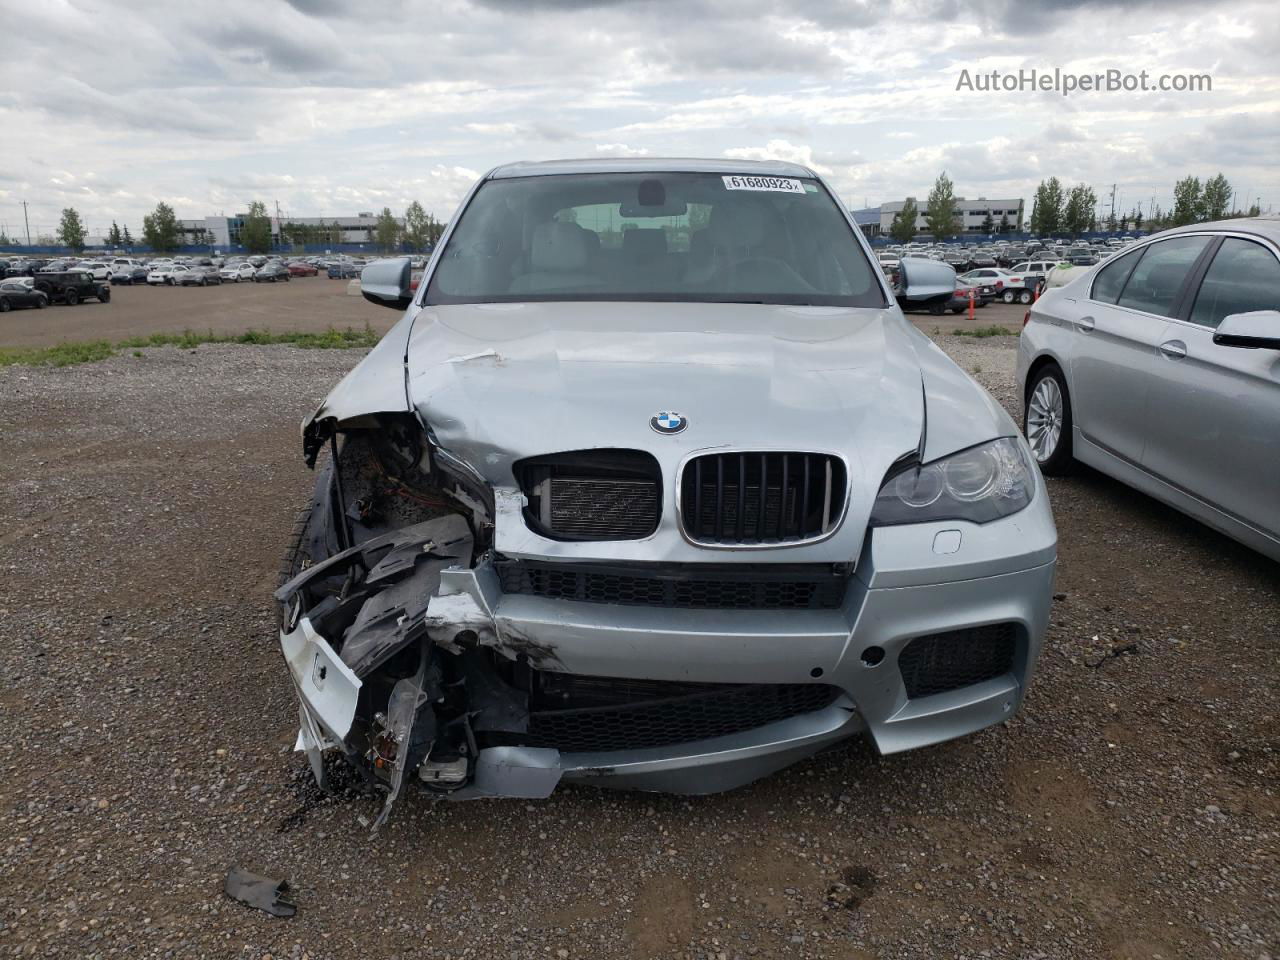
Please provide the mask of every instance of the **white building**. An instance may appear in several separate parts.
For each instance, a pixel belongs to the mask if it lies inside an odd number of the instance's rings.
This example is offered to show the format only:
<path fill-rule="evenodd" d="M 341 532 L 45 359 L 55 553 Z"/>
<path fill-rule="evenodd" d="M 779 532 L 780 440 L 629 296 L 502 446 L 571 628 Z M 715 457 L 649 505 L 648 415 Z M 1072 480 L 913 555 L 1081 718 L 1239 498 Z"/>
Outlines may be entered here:
<path fill-rule="evenodd" d="M 972 201 L 956 197 L 956 209 L 961 225 L 961 232 L 974 233 L 999 232 L 1002 218 L 1006 218 L 1011 231 L 1019 231 L 1022 227 L 1023 199 L 1004 199 L 990 200 L 980 197 Z M 895 217 L 905 205 L 905 200 L 880 204 L 880 232 L 887 234 Z M 918 213 L 916 228 L 918 232 L 927 232 L 928 227 L 926 219 L 927 203 L 918 202 Z M 991 217 L 992 224 L 990 232 L 984 226 L 987 216 Z"/>
<path fill-rule="evenodd" d="M 273 244 L 279 241 L 282 225 L 287 238 L 289 224 L 318 228 L 336 229 L 341 236 L 327 235 L 325 241 L 337 243 L 374 243 L 377 218 L 372 212 L 362 212 L 355 216 L 311 218 L 270 217 Z M 226 248 L 240 243 L 240 236 L 247 214 L 239 213 L 232 216 L 210 216 L 200 219 L 186 219 L 178 221 L 181 233 L 181 243 L 189 245 L 210 244 L 215 247 Z M 397 222 L 403 226 L 403 220 L 397 217 Z"/>

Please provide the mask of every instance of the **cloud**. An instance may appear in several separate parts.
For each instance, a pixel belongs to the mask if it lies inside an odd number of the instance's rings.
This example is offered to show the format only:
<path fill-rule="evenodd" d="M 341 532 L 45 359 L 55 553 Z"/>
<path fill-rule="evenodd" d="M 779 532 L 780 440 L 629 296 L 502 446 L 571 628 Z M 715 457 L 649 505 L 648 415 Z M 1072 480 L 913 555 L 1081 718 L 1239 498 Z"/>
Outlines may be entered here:
<path fill-rule="evenodd" d="M 1129 196 L 1166 198 L 1181 175 L 1223 173 L 1255 195 L 1280 198 L 1280 63 L 1280 23 L 1269 0 L 854 0 L 806 4 L 746 0 L 381 0 L 375 14 L 348 0 L 220 0 L 217 10 L 162 0 L 65 0 L 41 4 L 40 17 L 8 16 L 0 111 L 4 142 L 0 221 L 12 224 L 30 200 L 34 230 L 51 229 L 62 206 L 77 206 L 92 229 L 115 219 L 139 232 L 142 214 L 161 200 L 179 202 L 184 218 L 240 210 L 253 198 L 277 202 L 293 216 L 332 215 L 419 201 L 445 218 L 480 171 L 509 160 L 586 156 L 778 157 L 811 166 L 859 204 L 924 195 L 942 168 L 953 176 L 958 193 L 1030 197 L 1038 180 L 1051 175 Z M 1032 69 L 1087 71 L 1211 72 L 1214 90 L 1199 94 L 956 93 L 958 71 Z"/>
<path fill-rule="evenodd" d="M 594 151 L 597 155 L 612 157 L 637 157 L 649 155 L 650 150 L 646 148 L 634 147 L 621 143 L 595 144 Z"/>

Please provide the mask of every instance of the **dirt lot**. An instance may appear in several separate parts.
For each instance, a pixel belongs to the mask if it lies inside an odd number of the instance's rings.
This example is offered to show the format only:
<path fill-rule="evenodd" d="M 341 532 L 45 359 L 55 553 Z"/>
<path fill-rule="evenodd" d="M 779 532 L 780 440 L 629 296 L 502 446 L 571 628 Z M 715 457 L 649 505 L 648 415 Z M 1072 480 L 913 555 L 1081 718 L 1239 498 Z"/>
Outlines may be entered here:
<path fill-rule="evenodd" d="M 299 454 L 298 421 L 359 354 L 285 347 L 205 346 L 189 352 L 165 347 L 70 369 L 0 368 L 0 624 L 0 706 L 7 734 L 0 746 L 0 954 L 43 957 L 816 958 L 1268 958 L 1280 942 L 1280 754 L 1279 567 L 1091 471 L 1050 485 L 1061 537 L 1058 598 L 1038 677 L 1022 715 L 972 738 L 888 759 L 855 742 L 738 792 L 698 800 L 563 787 L 552 799 L 451 805 L 411 792 L 376 841 L 356 820 L 377 810 L 374 799 L 320 799 L 291 748 L 298 718 L 274 635 L 270 592 L 294 508 L 311 488 Z M 114 315 L 135 297 L 151 302 L 298 303 L 283 323 L 311 322 L 310 293 L 338 285 L 310 279 L 284 287 L 127 291 L 107 309 L 44 310 L 40 322 Z M 280 921 L 225 899 L 220 886 L 234 863 L 291 880 L 300 912 Z M 1013 339 L 938 338 L 1006 404 L 1013 404 Z M 169 314 L 155 309 L 155 330 L 212 323 Z M 1016 326 L 1020 309 L 991 307 L 979 321 Z M 354 315 L 390 323 L 395 314 L 343 299 Z M 242 310 L 222 322 L 256 325 Z"/>
<path fill-rule="evenodd" d="M 90 300 L 73 307 L 58 304 L 44 310 L 23 309 L 0 315 L 0 346 L 45 347 L 64 342 L 104 339 L 113 341 L 155 333 L 206 332 L 236 334 L 251 330 L 320 332 L 330 328 L 361 328 L 367 323 L 381 334 L 391 327 L 400 314 L 346 294 L 347 282 L 320 277 L 295 278 L 286 283 L 230 283 L 207 287 L 113 286 L 110 304 Z"/>

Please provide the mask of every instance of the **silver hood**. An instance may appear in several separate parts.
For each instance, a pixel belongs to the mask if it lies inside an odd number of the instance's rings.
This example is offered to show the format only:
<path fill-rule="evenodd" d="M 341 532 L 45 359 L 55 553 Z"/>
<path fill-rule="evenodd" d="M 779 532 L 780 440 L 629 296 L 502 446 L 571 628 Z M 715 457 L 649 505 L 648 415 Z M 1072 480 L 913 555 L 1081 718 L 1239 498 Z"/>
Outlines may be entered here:
<path fill-rule="evenodd" d="M 441 447 L 472 465 L 496 490 L 495 546 L 508 555 L 663 561 L 703 561 L 848 562 L 858 557 L 873 499 L 891 463 L 920 447 L 924 422 L 921 365 L 916 351 L 922 338 L 896 310 L 727 304 L 603 303 L 556 302 L 427 307 L 416 315 L 407 347 L 407 396 Z M 680 465 L 688 455 L 720 449 L 834 452 L 847 462 L 850 493 L 846 521 L 830 539 L 811 545 L 742 552 L 711 550 L 686 543 L 677 529 L 675 494 Z M 656 534 L 642 541 L 563 543 L 539 537 L 523 524 L 511 463 L 528 456 L 601 447 L 641 449 L 655 455 L 665 475 L 663 520 Z M 677 436 L 658 435 L 649 426 L 650 417 L 667 409 L 686 415 L 690 426 Z"/>

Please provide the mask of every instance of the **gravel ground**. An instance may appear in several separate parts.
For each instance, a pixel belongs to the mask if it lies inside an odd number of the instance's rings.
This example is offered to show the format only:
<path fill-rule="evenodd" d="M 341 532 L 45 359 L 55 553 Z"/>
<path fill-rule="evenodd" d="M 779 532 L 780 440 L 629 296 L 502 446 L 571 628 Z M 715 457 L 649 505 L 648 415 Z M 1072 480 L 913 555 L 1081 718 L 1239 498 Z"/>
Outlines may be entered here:
<path fill-rule="evenodd" d="M 1280 942 L 1277 669 L 1278 566 L 1092 472 L 1050 484 L 1061 537 L 1058 599 L 1038 677 L 1022 714 L 972 738 L 886 759 L 855 742 L 737 792 L 697 800 L 564 787 L 547 801 L 438 802 L 411 790 L 377 840 L 356 819 L 378 809 L 368 796 L 319 797 L 295 754 L 296 707 L 275 640 L 269 594 L 294 509 L 311 487 L 301 460 L 297 422 L 360 354 L 279 347 L 204 346 L 197 350 L 153 349 L 71 369 L 0 369 L 0 572 L 0 703 L 7 733 L 0 751 L 0 955 L 77 957 L 550 958 L 1130 958 L 1269 957 Z M 232 863 L 291 881 L 299 907 L 294 919 L 274 919 L 224 898 L 221 881 Z M 973 340 L 942 334 L 943 346 L 1008 406 L 1014 403 L 1012 338 Z"/>

